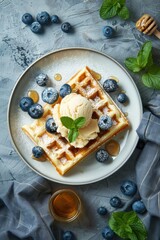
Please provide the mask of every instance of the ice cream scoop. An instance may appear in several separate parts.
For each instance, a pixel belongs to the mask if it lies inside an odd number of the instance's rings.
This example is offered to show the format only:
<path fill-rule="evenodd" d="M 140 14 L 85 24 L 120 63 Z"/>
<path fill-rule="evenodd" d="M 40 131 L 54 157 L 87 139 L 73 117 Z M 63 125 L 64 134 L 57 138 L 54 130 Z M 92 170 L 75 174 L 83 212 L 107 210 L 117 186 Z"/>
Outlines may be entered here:
<path fill-rule="evenodd" d="M 156 22 L 153 17 L 152 17 L 148 14 L 144 14 L 136 23 L 136 28 L 140 31 L 145 34 L 150 35 L 154 34 L 156 37 L 160 39 L 160 33 L 157 29 L 157 25 Z"/>
<path fill-rule="evenodd" d="M 68 134 L 69 130 L 63 125 L 60 119 L 62 116 L 66 116 L 70 117 L 74 120 L 79 117 L 85 117 L 85 125 L 83 125 L 83 127 L 79 129 L 79 134 L 75 141 L 70 143 L 73 146 L 77 148 L 82 148 L 87 145 L 87 144 L 90 140 L 95 139 L 98 135 L 99 132 L 98 121 L 97 119 L 92 119 L 93 108 L 91 102 L 86 98 L 79 94 L 73 93 L 71 93 L 63 98 L 61 102 L 61 103 L 55 105 L 53 109 L 53 116 L 56 124 L 58 127 L 56 132 L 61 133 L 61 136 L 66 138 L 67 140 L 68 138 Z"/>
<path fill-rule="evenodd" d="M 83 127 L 87 126 L 91 119 L 93 111 L 92 105 L 90 101 L 86 98 L 80 95 L 81 94 L 72 93 L 66 96 L 66 97 L 62 99 L 60 107 L 60 115 L 62 116 L 66 116 L 70 117 L 75 120 L 77 118 L 81 117 L 85 117 L 85 124 Z"/>

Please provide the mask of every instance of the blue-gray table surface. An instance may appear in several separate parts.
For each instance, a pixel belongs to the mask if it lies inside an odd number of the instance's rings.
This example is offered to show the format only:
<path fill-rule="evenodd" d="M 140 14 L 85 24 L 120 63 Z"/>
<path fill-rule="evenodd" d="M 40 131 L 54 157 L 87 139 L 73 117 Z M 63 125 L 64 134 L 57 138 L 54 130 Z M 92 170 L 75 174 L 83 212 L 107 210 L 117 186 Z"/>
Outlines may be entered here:
<path fill-rule="evenodd" d="M 37 174 L 32 171 L 18 156 L 11 143 L 7 125 L 7 107 L 10 94 L 14 85 L 18 78 L 29 65 L 35 60 L 47 53 L 51 51 L 66 47 L 86 47 L 98 50 L 111 56 L 124 66 L 125 57 L 134 56 L 141 46 L 146 40 L 151 40 L 153 45 L 153 54 L 156 61 L 160 63 L 160 42 L 156 37 L 143 35 L 135 27 L 135 23 L 142 14 L 147 13 L 151 14 L 157 21 L 160 27 L 160 0 L 155 0 L 151 1 L 147 0 L 139 1 L 140 0 L 126 1 L 131 14 L 130 19 L 126 21 L 120 19 L 116 17 L 106 21 L 101 19 L 99 15 L 99 11 L 102 1 L 94 0 L 52 0 L 42 0 L 36 1 L 28 0 L 0 0 L 0 35 L 1 39 L 0 44 L 0 136 L 0 182 L 11 181 L 13 180 L 22 183 L 29 179 L 36 179 Z M 129 200 L 120 194 L 119 185 L 123 179 L 127 179 L 135 180 L 135 168 L 136 158 L 139 150 L 135 150 L 131 157 L 123 167 L 111 176 L 99 182 L 82 186 L 64 186 L 61 184 L 53 183 L 53 190 L 65 187 L 70 187 L 76 190 L 81 196 L 84 206 L 84 211 L 90 214 L 84 214 L 79 220 L 69 224 L 58 224 L 62 228 L 66 230 L 70 229 L 76 233 L 77 239 L 89 239 L 96 235 L 106 223 L 106 219 L 99 217 L 96 211 L 98 206 L 104 205 L 111 211 L 113 210 L 109 204 L 109 200 L 114 194 L 119 196 L 125 201 Z M 52 14 L 57 14 L 63 22 L 68 21 L 73 25 L 75 30 L 74 34 L 69 35 L 62 32 L 59 25 L 50 26 L 45 29 L 45 33 L 41 35 L 33 34 L 21 21 L 21 16 L 26 12 L 30 12 L 33 16 L 44 10 Z M 130 73 L 139 89 L 143 104 L 144 106 L 149 99 L 154 90 L 146 88 L 142 83 L 139 74 L 134 74 Z M 111 25 L 115 30 L 116 34 L 114 38 L 110 40 L 106 39 L 101 32 L 104 25 Z"/>

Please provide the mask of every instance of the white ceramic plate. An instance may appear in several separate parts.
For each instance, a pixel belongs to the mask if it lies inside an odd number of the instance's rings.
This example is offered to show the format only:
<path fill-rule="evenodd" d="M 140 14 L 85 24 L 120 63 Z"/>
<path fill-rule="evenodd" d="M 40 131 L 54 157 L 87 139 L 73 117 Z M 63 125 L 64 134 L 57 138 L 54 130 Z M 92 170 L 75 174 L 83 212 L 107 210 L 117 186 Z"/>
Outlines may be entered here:
<path fill-rule="evenodd" d="M 48 54 L 36 61 L 29 67 L 26 70 L 18 80 L 12 92 L 9 103 L 8 112 L 8 122 L 11 138 L 15 148 L 27 165 L 40 175 L 50 180 L 61 183 L 75 185 L 86 184 L 95 182 L 105 178 L 117 171 L 129 158 L 137 143 L 138 139 L 136 132 L 138 126 L 142 115 L 142 105 L 139 93 L 133 80 L 124 68 L 120 64 L 110 57 L 100 52 L 94 50 L 81 48 L 71 48 L 69 49 L 62 49 Z M 60 176 L 49 162 L 40 162 L 36 161 L 31 158 L 31 150 L 34 145 L 28 137 L 22 132 L 21 127 L 22 125 L 30 123 L 33 121 L 28 114 L 22 111 L 19 107 L 19 101 L 21 97 L 26 96 L 29 89 L 36 89 L 40 94 L 44 88 L 37 85 L 34 78 L 40 73 L 46 73 L 50 79 L 50 86 L 56 87 L 59 91 L 60 86 L 70 79 L 71 76 L 86 65 L 95 71 L 101 74 L 102 78 L 100 82 L 101 83 L 109 77 L 114 76 L 119 79 L 119 86 L 126 92 L 129 97 L 129 102 L 127 106 L 123 106 L 122 104 L 118 104 L 122 110 L 122 111 L 127 113 L 131 128 L 117 136 L 121 150 L 119 155 L 111 161 L 107 163 L 98 163 L 95 158 L 95 152 L 82 161 L 64 176 Z M 62 80 L 58 81 L 54 80 L 54 75 L 59 72 L 62 76 Z"/>

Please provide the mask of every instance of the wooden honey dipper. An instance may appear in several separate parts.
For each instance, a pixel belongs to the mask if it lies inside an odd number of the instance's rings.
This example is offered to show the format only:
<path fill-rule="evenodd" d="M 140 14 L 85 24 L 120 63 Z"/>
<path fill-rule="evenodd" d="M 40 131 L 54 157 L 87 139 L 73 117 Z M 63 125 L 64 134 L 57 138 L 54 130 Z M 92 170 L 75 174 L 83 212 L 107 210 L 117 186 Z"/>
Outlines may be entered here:
<path fill-rule="evenodd" d="M 154 34 L 156 37 L 160 39 L 160 33 L 157 29 L 157 25 L 155 20 L 148 14 L 144 14 L 136 23 L 136 28 L 140 31 L 145 34 L 150 35 Z"/>

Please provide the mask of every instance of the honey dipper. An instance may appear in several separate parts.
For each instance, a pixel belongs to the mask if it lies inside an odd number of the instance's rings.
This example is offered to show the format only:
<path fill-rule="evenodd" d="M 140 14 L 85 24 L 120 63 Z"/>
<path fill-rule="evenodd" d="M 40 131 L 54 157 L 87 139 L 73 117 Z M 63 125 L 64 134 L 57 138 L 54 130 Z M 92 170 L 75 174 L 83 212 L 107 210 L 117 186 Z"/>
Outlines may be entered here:
<path fill-rule="evenodd" d="M 148 14 L 144 14 L 136 23 L 136 28 L 140 31 L 145 34 L 150 35 L 154 34 L 156 37 L 160 39 L 160 33 L 157 29 L 157 25 L 155 20 Z"/>

